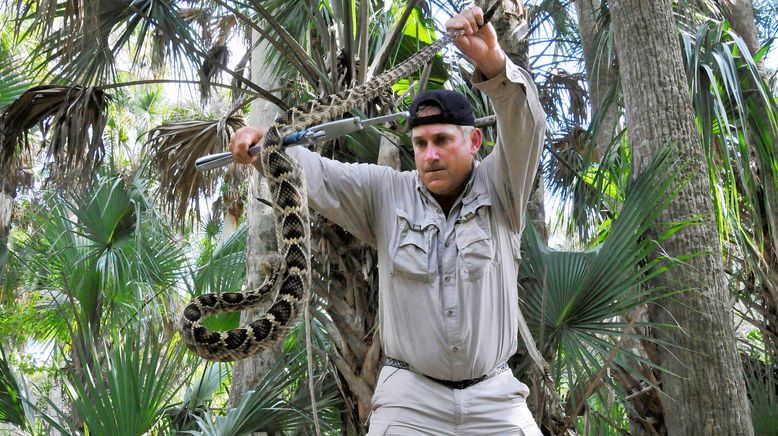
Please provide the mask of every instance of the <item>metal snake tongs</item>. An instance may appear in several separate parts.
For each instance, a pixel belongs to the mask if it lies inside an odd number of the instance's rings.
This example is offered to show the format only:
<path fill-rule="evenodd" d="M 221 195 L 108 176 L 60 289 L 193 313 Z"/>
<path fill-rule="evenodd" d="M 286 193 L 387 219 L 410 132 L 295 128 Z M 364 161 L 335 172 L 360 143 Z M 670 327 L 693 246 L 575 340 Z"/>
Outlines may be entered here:
<path fill-rule="evenodd" d="M 315 142 L 322 142 L 332 140 L 351 133 L 363 130 L 367 126 L 393 121 L 403 117 L 408 117 L 409 113 L 405 111 L 367 119 L 355 117 L 332 121 L 314 126 L 288 135 L 283 138 L 283 144 L 287 146 L 298 145 L 306 145 Z M 233 159 L 231 152 L 224 152 L 200 157 L 194 162 L 198 171 L 205 171 L 217 168 L 231 163 Z M 251 146 L 248 151 L 251 156 L 258 155 L 261 149 L 259 145 Z"/>

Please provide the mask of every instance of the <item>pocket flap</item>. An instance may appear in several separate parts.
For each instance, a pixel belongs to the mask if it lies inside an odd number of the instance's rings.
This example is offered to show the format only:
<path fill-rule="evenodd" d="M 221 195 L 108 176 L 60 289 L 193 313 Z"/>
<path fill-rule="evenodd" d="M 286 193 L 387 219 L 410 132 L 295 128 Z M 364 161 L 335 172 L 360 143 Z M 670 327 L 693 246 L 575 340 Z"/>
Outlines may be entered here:
<path fill-rule="evenodd" d="M 457 232 L 456 239 L 459 250 L 463 250 L 467 247 L 477 242 L 492 238 L 491 237 L 490 233 L 475 223 L 469 223 L 471 224 L 460 226 Z"/>
<path fill-rule="evenodd" d="M 409 245 L 413 245 L 417 247 L 427 254 L 428 250 L 428 245 L 425 239 L 424 233 L 420 230 L 416 230 L 411 228 L 403 229 L 402 228 L 399 240 L 398 247 L 401 247 Z"/>

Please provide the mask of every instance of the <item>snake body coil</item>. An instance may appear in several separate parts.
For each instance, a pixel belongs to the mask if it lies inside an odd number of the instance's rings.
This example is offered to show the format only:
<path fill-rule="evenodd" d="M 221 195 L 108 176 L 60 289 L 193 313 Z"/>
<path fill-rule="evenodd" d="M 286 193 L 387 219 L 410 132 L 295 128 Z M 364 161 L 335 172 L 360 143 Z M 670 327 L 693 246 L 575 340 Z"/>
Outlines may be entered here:
<path fill-rule="evenodd" d="M 196 297 L 186 306 L 181 319 L 181 328 L 183 340 L 191 350 L 205 359 L 215 361 L 230 361 L 242 359 L 275 345 L 294 325 L 306 300 L 310 297 L 311 277 L 310 242 L 310 225 L 305 178 L 298 163 L 286 155 L 281 139 L 286 135 L 332 119 L 375 98 L 383 89 L 420 68 L 444 46 L 462 35 L 463 31 L 450 31 L 441 38 L 394 68 L 359 86 L 290 109 L 280 116 L 264 137 L 260 158 L 270 189 L 278 242 L 279 252 L 262 257 L 262 263 L 265 279 L 258 289 L 250 291 L 206 294 Z M 278 295 L 269 310 L 259 319 L 247 325 L 225 332 L 213 331 L 203 326 L 202 319 L 216 313 L 237 311 L 258 305 L 264 296 L 272 295 L 277 291 Z"/>

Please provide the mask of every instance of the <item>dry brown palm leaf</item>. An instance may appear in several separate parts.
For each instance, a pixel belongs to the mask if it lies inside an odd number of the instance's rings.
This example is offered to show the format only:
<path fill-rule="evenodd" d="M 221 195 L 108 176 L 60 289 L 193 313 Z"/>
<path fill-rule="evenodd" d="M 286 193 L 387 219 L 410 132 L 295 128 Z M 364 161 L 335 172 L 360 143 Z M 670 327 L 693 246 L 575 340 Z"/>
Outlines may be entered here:
<path fill-rule="evenodd" d="M 203 60 L 198 71 L 201 81 L 200 87 L 203 100 L 207 100 L 210 96 L 210 88 L 209 83 L 216 75 L 220 71 L 219 67 L 227 65 L 229 57 L 229 50 L 227 46 L 227 40 L 230 33 L 237 22 L 235 16 L 227 15 L 219 19 L 217 24 L 218 34 L 216 39 Z"/>
<path fill-rule="evenodd" d="M 583 77 L 579 74 L 571 74 L 562 69 L 558 69 L 546 74 L 546 80 L 539 85 L 541 93 L 541 102 L 549 117 L 559 122 L 564 122 L 578 126 L 582 126 L 587 117 L 587 91 L 582 87 Z M 562 97 L 567 94 L 567 101 Z"/>
<path fill-rule="evenodd" d="M 191 209 L 196 215 L 199 210 L 199 200 L 202 195 L 211 195 L 221 175 L 219 171 L 200 172 L 196 170 L 195 163 L 196 159 L 202 156 L 224 151 L 227 147 L 230 137 L 235 130 L 245 125 L 244 118 L 237 116 L 228 116 L 217 120 L 191 120 L 164 124 L 150 131 L 147 144 L 154 168 L 159 173 L 161 198 L 165 201 L 167 210 L 182 223 Z"/>
<path fill-rule="evenodd" d="M 28 131 L 39 124 L 41 128 L 48 154 L 57 170 L 59 176 L 82 176 L 94 170 L 101 163 L 104 153 L 102 134 L 107 121 L 106 109 L 109 97 L 102 89 L 89 87 L 69 87 L 53 85 L 44 85 L 29 89 L 3 111 L 0 117 L 0 170 L 5 171 L 13 161 L 30 149 Z"/>

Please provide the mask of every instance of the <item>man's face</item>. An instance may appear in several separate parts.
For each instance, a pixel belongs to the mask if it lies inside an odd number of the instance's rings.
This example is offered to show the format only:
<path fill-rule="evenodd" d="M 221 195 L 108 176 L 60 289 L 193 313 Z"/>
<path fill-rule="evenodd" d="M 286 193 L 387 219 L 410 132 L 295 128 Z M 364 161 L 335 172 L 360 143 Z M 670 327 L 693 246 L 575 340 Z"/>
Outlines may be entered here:
<path fill-rule="evenodd" d="M 449 124 L 431 124 L 414 127 L 411 132 L 416 166 L 421 179 L 424 184 L 431 193 L 442 196 L 450 196 L 459 194 L 472 169 L 473 161 L 473 155 L 481 145 L 481 131 L 475 128 L 466 139 L 460 126 Z"/>

